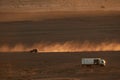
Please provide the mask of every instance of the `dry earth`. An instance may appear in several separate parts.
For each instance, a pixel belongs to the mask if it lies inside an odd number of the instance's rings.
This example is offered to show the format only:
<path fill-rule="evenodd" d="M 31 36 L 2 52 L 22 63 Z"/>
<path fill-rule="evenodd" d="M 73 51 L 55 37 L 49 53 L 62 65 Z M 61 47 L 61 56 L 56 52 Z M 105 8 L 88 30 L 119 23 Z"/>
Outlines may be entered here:
<path fill-rule="evenodd" d="M 18 43 L 22 43 L 26 45 L 28 45 L 41 42 L 57 42 L 74 41 L 78 41 L 82 42 L 85 41 L 98 42 L 111 41 L 115 41 L 119 42 L 120 40 L 119 33 L 120 35 L 120 12 L 105 12 L 90 11 L 86 12 L 51 12 L 33 13 L 0 13 L 0 18 L 1 16 L 0 23 L 0 35 L 1 39 L 0 40 L 1 44 L 0 45 L 10 43 L 9 45 L 14 45 Z"/>
<path fill-rule="evenodd" d="M 38 54 L 26 52 L 15 53 L 11 53 L 7 52 L 9 53 L 0 53 L 0 79 L 3 80 L 120 80 L 120 62 L 119 64 L 120 58 L 120 52 L 87 52 L 69 53 L 38 53 Z M 81 58 L 83 58 L 84 57 L 100 57 L 105 59 L 107 63 L 105 67 L 93 67 L 95 66 L 89 67 L 81 67 Z"/>
<path fill-rule="evenodd" d="M 119 38 L 120 30 L 120 16 L 119 12 L 94 12 L 61 12 L 39 13 L 7 13 L 1 12 L 0 15 L 0 46 L 4 45 L 8 45 L 12 47 L 20 42 L 28 47 L 35 43 L 37 43 L 41 42 L 51 44 L 51 43 L 60 42 L 60 43 L 68 41 L 74 41 L 83 42 L 87 40 L 88 41 L 96 43 L 96 44 L 102 42 L 107 41 L 111 41 L 109 42 L 115 41 L 120 42 L 120 36 Z M 14 52 L 2 53 L 1 51 L 0 56 L 0 80 L 120 80 L 120 62 L 119 64 L 120 58 L 120 52 L 92 52 L 70 53 L 45 53 L 35 54 L 27 52 Z M 82 68 L 80 64 L 82 56 L 83 57 L 99 57 L 104 58 L 107 62 L 107 66 L 105 67 L 100 67 Z M 85 13 L 90 13 L 88 14 Z"/>
<path fill-rule="evenodd" d="M 0 10 L 3 11 L 19 11 L 17 12 L 22 11 L 31 11 L 29 12 L 36 11 L 34 12 L 38 11 L 36 12 L 41 11 L 79 11 L 84 10 L 82 11 L 86 10 L 84 11 L 89 10 L 113 10 L 117 11 L 115 10 L 120 10 L 120 0 L 0 0 Z"/>

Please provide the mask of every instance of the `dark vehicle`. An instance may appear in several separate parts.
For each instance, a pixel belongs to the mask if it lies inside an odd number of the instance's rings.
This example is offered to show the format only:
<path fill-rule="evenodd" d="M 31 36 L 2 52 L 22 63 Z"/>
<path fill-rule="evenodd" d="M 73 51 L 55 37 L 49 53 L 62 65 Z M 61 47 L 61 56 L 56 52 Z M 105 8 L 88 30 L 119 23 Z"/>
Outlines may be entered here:
<path fill-rule="evenodd" d="M 38 53 L 40 51 L 37 49 L 33 49 L 29 51 L 32 53 Z"/>

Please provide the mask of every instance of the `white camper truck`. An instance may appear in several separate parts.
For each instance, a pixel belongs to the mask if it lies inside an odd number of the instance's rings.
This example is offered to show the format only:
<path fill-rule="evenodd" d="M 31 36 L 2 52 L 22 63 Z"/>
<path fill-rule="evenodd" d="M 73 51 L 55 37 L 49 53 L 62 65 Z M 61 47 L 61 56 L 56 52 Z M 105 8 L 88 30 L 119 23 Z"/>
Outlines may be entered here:
<path fill-rule="evenodd" d="M 92 66 L 92 65 L 105 66 L 106 65 L 106 61 L 104 59 L 98 58 L 82 58 L 81 62 L 82 66 Z"/>

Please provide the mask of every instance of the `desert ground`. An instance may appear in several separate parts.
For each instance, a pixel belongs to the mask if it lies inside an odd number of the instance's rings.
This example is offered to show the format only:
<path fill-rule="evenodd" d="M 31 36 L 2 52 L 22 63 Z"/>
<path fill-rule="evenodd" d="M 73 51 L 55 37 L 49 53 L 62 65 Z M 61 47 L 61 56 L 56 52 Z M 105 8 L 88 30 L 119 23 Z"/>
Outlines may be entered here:
<path fill-rule="evenodd" d="M 18 43 L 22 43 L 28 45 L 41 42 L 56 42 L 75 41 L 82 42 L 86 41 L 97 42 L 111 41 L 115 41 L 120 42 L 120 36 L 119 38 L 120 30 L 120 12 L 118 11 L 95 11 L 90 11 L 84 12 L 80 11 L 82 12 L 47 12 L 29 13 L 16 13 L 12 12 L 4 13 L 0 13 L 0 18 L 1 16 L 0 23 L 0 35 L 1 39 L 0 40 L 1 44 L 0 45 L 10 43 L 10 45 L 14 45 Z"/>
<path fill-rule="evenodd" d="M 120 47 L 120 13 L 118 10 L 117 12 L 111 11 L 90 11 L 86 12 L 39 12 L 27 13 L 5 12 L 0 12 L 0 80 L 120 80 L 120 51 L 119 53 Z M 103 58 L 107 61 L 107 65 L 104 67 L 84 67 L 86 68 L 81 67 L 81 58 L 83 57 L 98 57 Z M 71 49 L 75 49 L 79 47 L 81 44 L 77 45 L 76 43 L 83 43 L 87 41 L 91 44 L 89 45 L 94 44 L 91 48 L 94 51 L 88 52 L 90 51 L 85 51 L 86 49 L 82 52 L 70 52 Z M 38 46 L 33 46 L 35 44 L 39 44 L 40 47 L 41 43 L 43 46 L 39 48 L 40 52 L 38 54 L 34 53 L 31 53 L 27 52 L 26 48 L 32 47 L 33 48 L 38 48 Z M 107 44 L 100 47 L 99 51 L 95 51 L 94 50 L 93 48 L 96 48 L 97 43 L 99 47 L 99 43 L 105 43 L 103 42 L 107 43 Z M 64 43 L 68 42 L 72 42 L 72 46 L 68 46 L 64 45 Z M 19 52 L 16 50 L 19 50 L 19 47 L 14 47 L 19 44 L 22 44 L 22 47 Z M 110 48 L 109 51 L 100 51 L 101 50 L 105 47 Z M 68 52 L 63 52 L 66 47 Z M 62 44 L 58 46 L 52 44 L 58 44 Z M 46 46 L 48 46 L 55 46 L 52 48 Z M 58 51 L 62 49 L 63 53 Z M 52 50 L 50 49 L 54 49 L 57 51 Z M 89 49 L 89 46 L 86 48 Z M 118 51 L 113 51 L 113 50 L 117 50 Z M 74 45 L 74 41 L 75 43 L 76 45 Z M 109 45 L 111 47 L 107 47 Z M 42 48 L 44 45 L 44 49 Z M 63 43 L 64 46 L 62 46 Z M 88 45 L 83 45 L 86 46 Z M 10 50 L 13 49 L 12 51 Z"/>
<path fill-rule="evenodd" d="M 0 79 L 3 80 L 120 80 L 120 62 L 119 64 L 120 58 L 120 52 L 86 52 L 64 53 L 66 52 L 60 53 L 39 53 L 33 53 L 25 52 L 11 53 L 7 52 L 9 53 L 0 53 Z M 102 58 L 106 60 L 106 66 L 104 67 L 95 66 L 89 67 L 81 67 L 81 58 L 83 58 L 84 57 L 98 57 Z"/>

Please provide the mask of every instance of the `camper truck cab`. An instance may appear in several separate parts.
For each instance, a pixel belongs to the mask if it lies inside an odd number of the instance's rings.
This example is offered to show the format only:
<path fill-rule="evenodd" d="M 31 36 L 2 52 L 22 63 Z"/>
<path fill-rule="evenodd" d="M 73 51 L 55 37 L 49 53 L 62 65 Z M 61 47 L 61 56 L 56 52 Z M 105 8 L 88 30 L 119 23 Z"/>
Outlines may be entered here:
<path fill-rule="evenodd" d="M 93 65 L 104 66 L 106 65 L 106 61 L 104 59 L 98 58 L 82 58 L 81 64 L 83 65 L 81 66 L 89 66 Z"/>

